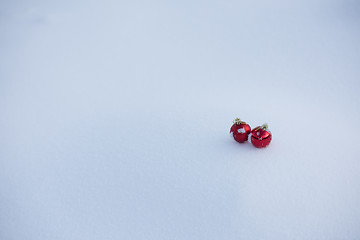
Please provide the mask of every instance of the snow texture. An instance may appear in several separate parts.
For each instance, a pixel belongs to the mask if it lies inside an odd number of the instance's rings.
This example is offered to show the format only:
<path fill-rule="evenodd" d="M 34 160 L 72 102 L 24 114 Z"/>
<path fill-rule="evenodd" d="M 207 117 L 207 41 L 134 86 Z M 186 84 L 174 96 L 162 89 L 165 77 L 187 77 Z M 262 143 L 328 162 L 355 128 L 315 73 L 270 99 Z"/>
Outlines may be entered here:
<path fill-rule="evenodd" d="M 355 0 L 231 1 L 175 1 L 157 0 L 153 1 L 16 0 L 0 2 L 0 240 L 13 240 L 177 239 L 192 240 L 277 240 L 282 239 L 351 240 L 360 239 L 360 106 L 360 2 Z M 250 142 L 240 144 L 227 136 L 233 120 L 238 116 L 253 127 L 268 122 L 273 135 L 272 143 L 265 149 L 254 148 Z"/>

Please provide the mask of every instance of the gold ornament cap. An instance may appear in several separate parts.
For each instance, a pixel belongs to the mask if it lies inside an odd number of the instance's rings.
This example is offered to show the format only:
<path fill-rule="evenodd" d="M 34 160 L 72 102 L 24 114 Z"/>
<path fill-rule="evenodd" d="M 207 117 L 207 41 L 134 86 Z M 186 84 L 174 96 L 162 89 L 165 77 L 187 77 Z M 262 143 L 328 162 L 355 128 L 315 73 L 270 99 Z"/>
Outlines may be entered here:
<path fill-rule="evenodd" d="M 232 122 L 237 125 L 244 124 L 248 124 L 245 122 L 241 121 L 241 119 L 239 118 L 237 118 Z"/>
<path fill-rule="evenodd" d="M 269 124 L 265 123 L 261 126 L 261 129 L 266 130 L 268 130 L 268 125 Z"/>

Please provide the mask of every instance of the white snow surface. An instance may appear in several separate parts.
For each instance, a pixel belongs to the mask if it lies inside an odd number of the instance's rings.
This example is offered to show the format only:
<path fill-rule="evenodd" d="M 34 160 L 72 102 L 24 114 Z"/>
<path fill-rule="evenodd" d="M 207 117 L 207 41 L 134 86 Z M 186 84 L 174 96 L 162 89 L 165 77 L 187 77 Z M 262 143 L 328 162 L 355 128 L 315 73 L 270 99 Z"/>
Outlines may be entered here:
<path fill-rule="evenodd" d="M 177 239 L 192 240 L 280 240 L 284 239 L 349 240 L 360 239 L 360 81 L 360 2 L 355 0 L 233 1 L 215 1 L 192 0 L 177 1 L 157 0 L 151 1 L 16 0 L 0 2 L 0 240 L 13 240 Z M 236 116 L 254 127 L 268 122 L 273 135 L 272 143 L 265 149 L 254 148 L 250 142 L 241 144 L 228 137 L 229 130 Z"/>

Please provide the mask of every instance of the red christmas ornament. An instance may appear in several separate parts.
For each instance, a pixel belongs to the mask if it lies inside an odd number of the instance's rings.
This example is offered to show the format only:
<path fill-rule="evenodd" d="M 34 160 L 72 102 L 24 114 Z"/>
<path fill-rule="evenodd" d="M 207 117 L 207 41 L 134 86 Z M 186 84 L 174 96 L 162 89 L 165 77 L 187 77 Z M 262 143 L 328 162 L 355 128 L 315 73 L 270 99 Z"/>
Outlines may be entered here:
<path fill-rule="evenodd" d="M 251 128 L 247 123 L 242 121 L 238 118 L 237 118 L 232 122 L 234 123 L 231 128 L 230 131 L 230 133 L 237 142 L 242 143 L 248 140 L 248 137 L 251 132 Z"/>
<path fill-rule="evenodd" d="M 254 146 L 258 148 L 262 148 L 267 146 L 270 144 L 272 137 L 272 135 L 268 128 L 268 125 L 266 124 L 257 127 L 252 130 L 251 141 Z"/>

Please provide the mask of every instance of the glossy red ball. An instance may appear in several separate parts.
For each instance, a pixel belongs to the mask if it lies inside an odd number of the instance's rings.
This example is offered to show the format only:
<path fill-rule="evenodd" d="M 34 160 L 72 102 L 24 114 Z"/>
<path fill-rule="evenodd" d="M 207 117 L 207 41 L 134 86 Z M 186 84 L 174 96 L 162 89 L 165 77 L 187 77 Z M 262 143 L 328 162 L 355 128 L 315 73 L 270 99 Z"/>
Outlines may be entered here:
<path fill-rule="evenodd" d="M 246 142 L 248 139 L 248 137 L 251 132 L 251 127 L 245 122 L 244 122 L 237 118 L 237 119 L 234 120 L 234 124 L 232 126 L 230 130 L 230 133 L 235 140 L 240 143 Z"/>
<path fill-rule="evenodd" d="M 268 146 L 270 143 L 272 139 L 272 135 L 269 129 L 268 128 L 267 124 L 264 124 L 264 125 L 254 128 L 251 133 L 251 141 L 254 146 L 258 148 L 262 148 Z"/>

